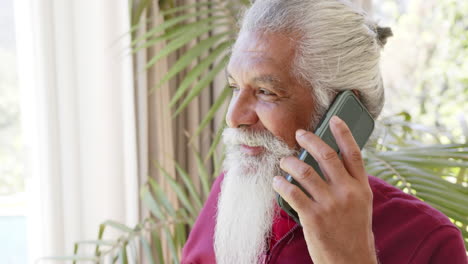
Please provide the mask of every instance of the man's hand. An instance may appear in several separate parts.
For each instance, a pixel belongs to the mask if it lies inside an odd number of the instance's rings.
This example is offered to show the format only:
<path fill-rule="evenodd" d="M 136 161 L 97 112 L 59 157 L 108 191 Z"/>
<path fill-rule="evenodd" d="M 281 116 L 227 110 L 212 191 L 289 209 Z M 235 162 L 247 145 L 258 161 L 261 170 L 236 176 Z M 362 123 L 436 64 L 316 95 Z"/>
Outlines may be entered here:
<path fill-rule="evenodd" d="M 311 195 L 311 199 L 296 186 L 278 176 L 274 178 L 273 187 L 298 213 L 302 226 L 309 253 L 314 263 L 319 264 L 331 263 L 335 264 L 344 263 L 377 263 L 374 240 L 372 229 L 372 192 L 369 185 L 360 150 L 346 124 L 336 116 L 331 119 L 330 127 L 338 145 L 342 156 L 342 161 L 335 151 L 313 133 L 300 130 L 296 131 L 296 141 L 317 160 L 323 173 L 326 177 L 327 181 L 322 180 L 312 167 L 295 157 L 288 157 L 281 160 L 281 168 L 292 176 Z"/>

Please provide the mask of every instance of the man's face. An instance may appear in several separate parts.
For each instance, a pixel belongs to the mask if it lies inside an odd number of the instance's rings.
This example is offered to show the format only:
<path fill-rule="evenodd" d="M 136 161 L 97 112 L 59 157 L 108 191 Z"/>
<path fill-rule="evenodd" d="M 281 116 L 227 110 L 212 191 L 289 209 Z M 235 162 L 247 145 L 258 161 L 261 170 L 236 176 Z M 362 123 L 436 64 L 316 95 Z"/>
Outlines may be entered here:
<path fill-rule="evenodd" d="M 293 41 L 284 35 L 272 34 L 242 33 L 237 41 L 228 67 L 229 81 L 234 90 L 227 117 L 228 128 L 223 131 L 223 139 L 226 149 L 226 156 L 223 166 L 226 173 L 221 188 L 221 192 L 218 201 L 217 223 L 215 229 L 215 250 L 218 264 L 243 263 L 256 263 L 268 246 L 272 223 L 277 213 L 275 206 L 275 193 L 272 187 L 273 176 L 284 175 L 279 166 L 280 158 L 297 155 L 295 131 L 300 128 L 306 129 L 313 125 L 313 101 L 310 89 L 300 85 L 291 73 L 291 63 L 295 53 Z"/>
<path fill-rule="evenodd" d="M 276 33 L 264 34 L 266 33 L 245 32 L 240 35 L 233 51 L 230 62 L 227 68 L 229 85 L 233 88 L 233 94 L 226 118 L 228 126 L 232 128 L 247 128 L 251 131 L 259 131 L 268 130 L 275 136 L 283 141 L 291 148 L 296 148 L 295 131 L 300 128 L 309 129 L 311 124 L 314 108 L 314 102 L 310 88 L 300 84 L 291 72 L 292 64 L 295 54 L 295 44 L 294 39 L 287 35 Z M 248 155 L 259 155 L 265 150 L 260 146 L 255 147 L 243 145 L 241 150 Z"/>

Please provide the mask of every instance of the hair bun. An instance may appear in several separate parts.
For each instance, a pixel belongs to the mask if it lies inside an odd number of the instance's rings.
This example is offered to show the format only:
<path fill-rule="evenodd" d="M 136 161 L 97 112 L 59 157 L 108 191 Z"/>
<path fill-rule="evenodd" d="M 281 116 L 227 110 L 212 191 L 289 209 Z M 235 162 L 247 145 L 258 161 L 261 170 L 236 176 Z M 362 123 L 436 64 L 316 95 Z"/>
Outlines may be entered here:
<path fill-rule="evenodd" d="M 390 27 L 381 27 L 377 26 L 377 37 L 379 45 L 382 47 L 387 43 L 387 39 L 392 36 L 393 36 L 393 33 Z"/>

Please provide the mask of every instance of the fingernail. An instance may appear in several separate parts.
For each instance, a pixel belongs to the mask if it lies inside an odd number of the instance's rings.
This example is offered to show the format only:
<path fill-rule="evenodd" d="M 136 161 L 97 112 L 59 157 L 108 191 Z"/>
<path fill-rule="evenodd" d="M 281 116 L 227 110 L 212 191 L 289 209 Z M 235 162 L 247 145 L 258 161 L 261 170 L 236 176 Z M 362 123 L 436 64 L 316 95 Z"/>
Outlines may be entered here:
<path fill-rule="evenodd" d="M 335 115 L 331 118 L 331 122 L 335 124 L 339 124 L 343 121 L 337 116 Z"/>
<path fill-rule="evenodd" d="M 300 137 L 304 135 L 307 131 L 306 131 L 302 129 L 298 129 L 296 132 L 296 137 Z"/>

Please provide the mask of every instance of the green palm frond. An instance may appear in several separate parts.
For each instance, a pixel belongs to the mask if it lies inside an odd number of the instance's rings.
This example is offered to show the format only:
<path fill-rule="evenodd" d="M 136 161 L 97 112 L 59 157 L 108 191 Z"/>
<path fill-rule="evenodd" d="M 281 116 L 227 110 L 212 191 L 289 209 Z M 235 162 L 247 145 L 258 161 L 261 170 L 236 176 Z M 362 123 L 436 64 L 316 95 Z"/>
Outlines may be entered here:
<path fill-rule="evenodd" d="M 218 97 L 211 107 L 207 114 L 205 115 L 203 119 L 200 123 L 193 136 L 193 138 L 199 136 L 203 129 L 209 124 L 211 120 L 213 120 L 216 113 L 218 112 L 225 101 L 229 96 L 231 92 L 230 88 L 226 86 L 222 92 Z"/>
<path fill-rule="evenodd" d="M 169 68 L 167 74 L 161 77 L 158 83 L 148 91 L 151 93 L 176 77 L 181 76 L 180 81 L 170 101 L 169 106 L 175 109 L 172 116 L 175 117 L 185 110 L 190 103 L 202 93 L 205 89 L 210 88 L 216 76 L 224 70 L 229 58 L 229 49 L 234 42 L 238 30 L 236 21 L 240 8 L 249 5 L 251 1 L 220 1 L 208 0 L 203 2 L 169 8 L 161 12 L 165 21 L 147 30 L 143 35 L 133 38 L 132 47 L 134 53 L 164 42 L 163 49 L 149 59 L 146 65 L 146 69 L 153 67 L 158 61 L 180 51 L 184 53 Z M 215 102 L 196 130 L 191 139 L 198 137 L 203 130 L 211 123 L 217 111 L 223 106 L 225 101 L 229 99 L 229 90 L 225 88 L 218 97 L 214 98 Z M 141 7 L 137 6 L 136 13 L 141 15 L 131 21 L 141 21 L 137 24 L 131 30 L 137 30 L 139 25 L 147 24 L 149 20 L 141 19 L 142 14 Z M 214 152 L 219 142 L 221 130 L 214 134 L 215 138 L 208 155 L 205 159 L 209 159 Z"/>
<path fill-rule="evenodd" d="M 196 184 L 193 178 L 189 177 L 189 173 L 179 164 L 175 161 L 176 173 L 176 179 L 157 163 L 153 164 L 159 169 L 163 178 L 169 185 L 170 191 L 176 194 L 177 200 L 181 207 L 176 207 L 169 199 L 162 186 L 155 179 L 151 179 L 140 189 L 140 194 L 143 205 L 150 211 L 151 215 L 133 228 L 127 226 L 119 222 L 110 220 L 106 221 L 99 226 L 98 235 L 96 240 L 79 241 L 74 244 L 74 251 L 72 256 L 46 257 L 38 261 L 55 261 L 59 262 L 70 261 L 74 263 L 84 261 L 91 261 L 95 263 L 102 263 L 104 258 L 111 259 L 113 263 L 139 263 L 139 257 L 135 249 L 137 245 L 141 246 L 144 257 L 152 263 L 179 263 L 179 257 L 188 235 L 188 228 L 193 225 L 203 205 L 209 194 L 211 184 L 218 174 L 217 169 L 213 174 L 208 173 L 206 166 L 199 154 L 193 149 L 194 154 L 197 160 L 197 168 L 201 185 L 201 191 L 197 191 Z M 116 239 L 104 239 L 105 231 L 110 228 L 122 234 Z M 93 255 L 87 255 L 79 252 L 91 246 L 95 247 Z M 164 245 L 169 249 L 169 256 L 164 256 Z M 219 160 L 214 165 L 219 168 Z M 181 183 L 175 180 L 180 179 Z"/>
<path fill-rule="evenodd" d="M 451 144 L 443 145 L 434 145 L 414 147 L 401 147 L 397 150 L 380 152 L 373 150 L 369 150 L 364 151 L 367 172 L 386 181 L 402 190 L 419 198 L 445 214 L 460 228 L 465 239 L 465 245 L 468 248 L 468 210 L 468 190 L 467 173 L 465 169 L 468 167 L 468 144 Z"/>
<path fill-rule="evenodd" d="M 212 174 L 208 173 L 205 164 L 196 150 L 192 149 L 197 161 L 198 179 L 200 179 L 201 186 L 200 191 L 197 191 L 196 182 L 190 177 L 188 172 L 182 168 L 180 164 L 175 161 L 176 175 L 176 179 L 171 175 L 157 163 L 154 164 L 160 171 L 172 192 L 176 194 L 177 200 L 181 206 L 176 209 L 173 204 L 169 203 L 167 199 L 161 191 L 161 186 L 151 178 L 148 185 L 152 186 L 152 193 L 145 189 L 143 199 L 154 216 L 158 218 L 163 223 L 169 223 L 173 222 L 172 229 L 166 226 L 162 228 L 163 234 L 153 231 L 153 242 L 157 248 L 158 259 L 163 258 L 162 254 L 161 241 L 155 242 L 155 238 L 164 240 L 167 244 L 171 253 L 170 260 L 166 259 L 163 263 L 170 263 L 168 262 L 178 263 L 178 256 L 187 239 L 187 228 L 193 225 L 201 210 L 203 205 L 209 194 L 211 185 L 219 172 L 215 170 Z M 176 212 L 175 216 L 172 212 Z"/>
<path fill-rule="evenodd" d="M 144 34 L 134 39 L 132 43 L 133 53 L 148 48 L 160 43 L 165 43 L 164 47 L 150 59 L 146 65 L 146 69 L 153 67 L 158 61 L 183 49 L 185 53 L 169 68 L 168 73 L 164 75 L 156 85 L 150 89 L 150 93 L 157 89 L 183 72 L 185 72 L 170 103 L 170 107 L 177 107 L 174 113 L 175 117 L 184 110 L 191 101 L 199 95 L 202 91 L 210 86 L 217 74 L 223 70 L 228 60 L 228 49 L 233 43 L 237 33 L 236 16 L 240 7 L 249 4 L 249 1 L 208 1 L 200 3 L 185 5 L 167 9 L 162 12 L 164 21 L 150 29 Z M 200 127 L 204 128 L 208 122 L 212 120 L 214 115 L 210 115 Z M 223 104 L 219 101 L 227 98 L 224 94 L 214 100 L 218 102 L 217 106 Z M 188 45 L 197 39 L 193 47 Z M 140 13 L 141 19 L 141 12 L 139 8 L 135 13 Z M 147 23 L 144 19 L 141 23 Z M 201 130 L 197 130 L 198 135 Z"/>
<path fill-rule="evenodd" d="M 170 102 L 170 106 L 173 107 L 182 97 L 186 92 L 191 85 L 199 78 L 204 78 L 201 77 L 206 70 L 208 70 L 211 65 L 217 60 L 219 55 L 226 49 L 229 43 L 222 43 L 217 47 L 216 47 L 210 55 L 205 58 L 203 58 L 199 64 L 189 71 L 185 77 L 182 81 Z M 226 56 L 222 59 L 224 60 L 228 57 Z"/>

